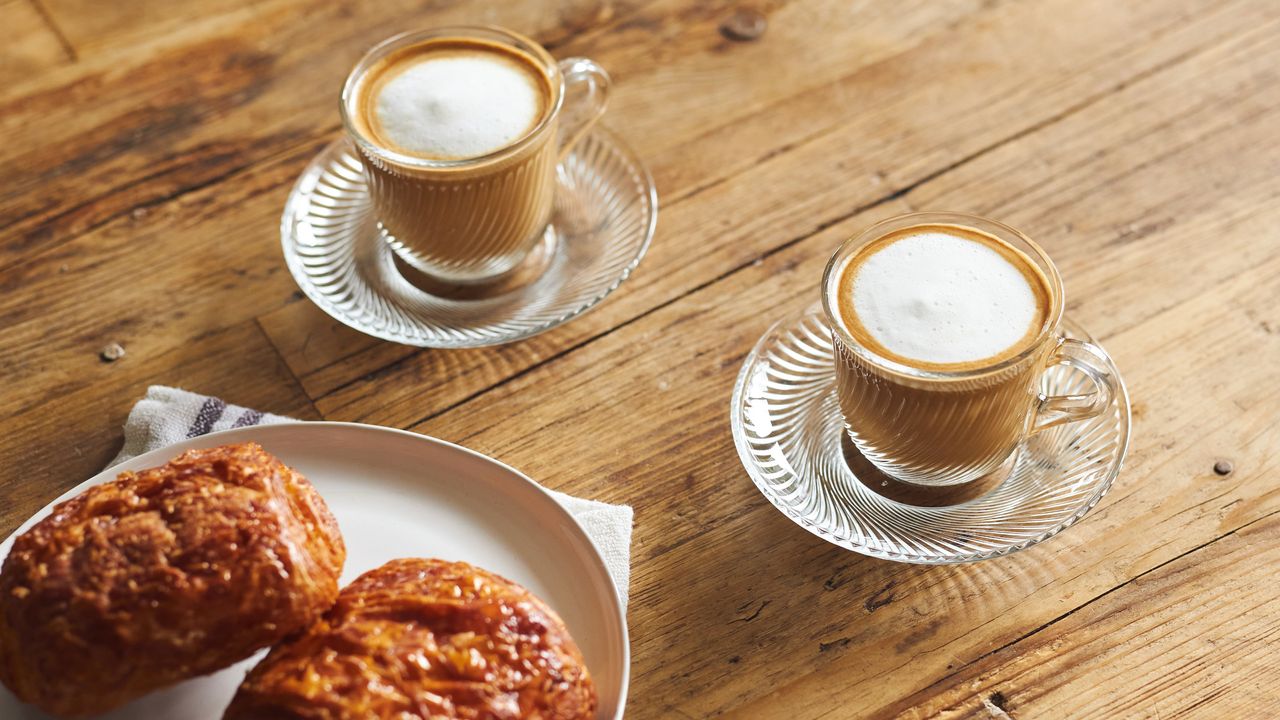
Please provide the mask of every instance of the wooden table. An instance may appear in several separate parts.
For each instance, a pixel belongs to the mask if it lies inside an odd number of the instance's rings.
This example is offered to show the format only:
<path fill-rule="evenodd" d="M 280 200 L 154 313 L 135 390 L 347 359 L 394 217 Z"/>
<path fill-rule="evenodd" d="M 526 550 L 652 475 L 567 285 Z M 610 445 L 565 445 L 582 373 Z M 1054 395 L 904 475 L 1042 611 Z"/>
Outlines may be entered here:
<path fill-rule="evenodd" d="M 0 534 L 104 465 L 119 447 L 123 417 L 149 384 L 172 384 L 271 412 L 410 428 L 501 458 L 555 489 L 636 507 L 630 622 L 634 662 L 628 718 L 1063 717 L 1274 717 L 1280 710 L 1280 483 L 1280 5 L 1262 0 L 895 0 L 759 0 L 763 34 L 731 3 L 666 0 L 425 2 L 0 0 L 9 39 L 0 51 Z M 813 302 L 824 262 L 841 239 L 888 215 L 921 208 L 975 211 L 1021 228 L 1048 248 L 1068 281 L 1068 310 L 1113 353 L 1133 394 L 1133 446 L 1111 494 L 1078 526 L 1027 552 L 974 565 L 924 568 L 873 560 L 826 544 L 785 519 L 759 495 L 737 460 L 727 423 L 730 389 L 746 352 L 777 317 Z M 475 351 L 423 351 L 372 340 L 341 327 L 301 297 L 282 262 L 277 223 L 289 186 L 310 158 L 340 132 L 335 96 L 347 70 L 370 44 L 401 30 L 456 22 L 494 22 L 534 35 L 558 56 L 590 55 L 612 71 L 617 89 L 606 121 L 650 163 L 662 198 L 657 237 L 636 275 L 594 312 L 530 341 Z M 115 342 L 128 354 L 110 363 L 99 352 Z"/>

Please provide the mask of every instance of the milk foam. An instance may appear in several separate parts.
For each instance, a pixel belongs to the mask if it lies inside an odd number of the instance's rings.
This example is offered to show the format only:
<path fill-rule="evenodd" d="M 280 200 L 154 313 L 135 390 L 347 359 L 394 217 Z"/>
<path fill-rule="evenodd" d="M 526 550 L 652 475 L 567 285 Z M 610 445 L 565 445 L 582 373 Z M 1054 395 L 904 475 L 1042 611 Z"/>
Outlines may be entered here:
<path fill-rule="evenodd" d="M 942 364 L 965 363 L 996 357 L 1010 349 L 1043 321 L 1036 294 L 1024 272 L 1003 255 L 982 242 L 935 231 L 924 231 L 893 240 L 864 259 L 854 270 L 852 281 L 852 306 L 861 324 L 874 340 L 893 353 L 917 361 Z"/>
<path fill-rule="evenodd" d="M 507 60 L 485 52 L 453 53 L 427 54 L 385 82 L 375 98 L 376 114 L 382 139 L 402 151 L 444 159 L 457 159 L 481 156 L 503 148 L 526 134 L 541 116 L 541 92 L 536 80 L 514 60 Z"/>

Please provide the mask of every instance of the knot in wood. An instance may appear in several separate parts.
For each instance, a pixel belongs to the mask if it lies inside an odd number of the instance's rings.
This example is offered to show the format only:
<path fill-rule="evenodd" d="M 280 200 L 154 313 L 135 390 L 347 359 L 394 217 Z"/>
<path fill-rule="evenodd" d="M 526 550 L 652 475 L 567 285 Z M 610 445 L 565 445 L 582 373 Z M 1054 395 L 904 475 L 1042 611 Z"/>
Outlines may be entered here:
<path fill-rule="evenodd" d="M 743 42 L 756 40 L 763 34 L 767 26 L 767 21 L 764 15 L 758 11 L 749 9 L 740 9 L 724 21 L 719 28 L 722 35 L 732 41 Z"/>
<path fill-rule="evenodd" d="M 126 352 L 122 345 L 114 342 L 108 344 L 100 351 L 99 355 L 102 361 L 107 362 L 113 362 L 125 356 Z"/>

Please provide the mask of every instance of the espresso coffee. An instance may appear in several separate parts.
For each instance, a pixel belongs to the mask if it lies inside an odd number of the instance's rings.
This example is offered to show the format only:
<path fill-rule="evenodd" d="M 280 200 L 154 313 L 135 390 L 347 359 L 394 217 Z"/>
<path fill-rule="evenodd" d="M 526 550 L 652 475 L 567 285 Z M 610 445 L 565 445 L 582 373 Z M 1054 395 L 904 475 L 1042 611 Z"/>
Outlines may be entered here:
<path fill-rule="evenodd" d="M 864 352 L 856 352 L 836 334 L 839 401 L 849 435 L 870 461 L 901 481 L 939 485 L 968 481 L 1000 466 L 1027 433 L 1036 396 L 1036 384 L 1053 345 L 1043 342 L 1056 306 L 1054 286 L 1032 259 L 1008 242 L 975 228 L 942 224 L 905 226 L 873 239 L 829 269 L 828 304 L 841 328 Z"/>
<path fill-rule="evenodd" d="M 463 283 L 490 280 L 514 269 L 537 243 L 550 222 L 557 164 L 556 115 L 562 86 L 555 63 L 537 46 L 513 35 L 511 41 L 473 37 L 430 36 L 374 51 L 352 74 L 344 95 L 344 112 L 364 164 L 376 217 L 382 231 L 403 260 L 432 278 Z"/>

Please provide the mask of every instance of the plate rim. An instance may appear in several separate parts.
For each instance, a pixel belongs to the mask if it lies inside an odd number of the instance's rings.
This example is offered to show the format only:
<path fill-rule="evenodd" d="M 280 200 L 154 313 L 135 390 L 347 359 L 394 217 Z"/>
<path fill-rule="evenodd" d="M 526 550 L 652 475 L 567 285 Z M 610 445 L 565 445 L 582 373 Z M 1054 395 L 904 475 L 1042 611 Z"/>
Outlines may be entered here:
<path fill-rule="evenodd" d="M 795 515 L 776 498 L 750 460 L 752 455 L 745 436 L 746 430 L 740 418 L 752 372 L 759 362 L 762 348 L 785 326 L 798 324 L 812 316 L 818 318 L 826 327 L 827 321 L 818 304 L 811 304 L 800 310 L 787 313 L 769 325 L 753 345 L 743 362 L 733 388 L 729 408 L 731 430 L 739 461 L 757 489 L 774 508 L 798 526 L 827 542 L 847 550 L 882 560 L 922 565 L 964 564 L 1001 557 L 1026 549 L 1051 538 L 1077 523 L 1095 507 L 1110 490 L 1123 468 L 1131 442 L 1132 409 L 1127 386 L 1121 373 L 1112 361 L 1117 390 L 1114 401 L 1119 406 L 1122 429 L 1122 439 L 1117 450 L 1115 467 L 1084 504 L 1060 524 L 1031 539 L 1012 544 L 998 550 L 951 558 L 917 556 L 883 552 L 858 539 L 838 536 L 806 519 Z M 1064 315 L 1059 328 L 1079 332 L 1092 341 L 1092 335 L 1074 319 Z"/>
<path fill-rule="evenodd" d="M 631 668 L 631 648 L 626 612 L 622 605 L 621 595 L 598 546 L 574 516 L 556 500 L 548 489 L 521 471 L 502 461 L 453 442 L 403 429 L 356 422 L 291 420 L 283 422 L 220 430 L 189 438 L 140 454 L 121 463 L 108 467 L 64 492 L 33 513 L 0 542 L 0 564 L 6 559 L 16 538 L 49 514 L 55 506 L 79 494 L 88 488 L 109 481 L 123 471 L 152 466 L 158 457 L 230 435 L 249 435 L 293 430 L 332 429 L 392 435 L 414 443 L 425 443 L 450 452 L 457 452 L 471 461 L 496 467 L 538 494 L 576 533 L 575 539 L 589 547 L 595 567 L 611 591 L 607 611 L 621 633 L 621 676 L 618 691 L 618 705 L 612 717 L 616 720 L 622 720 L 628 699 Z"/>

